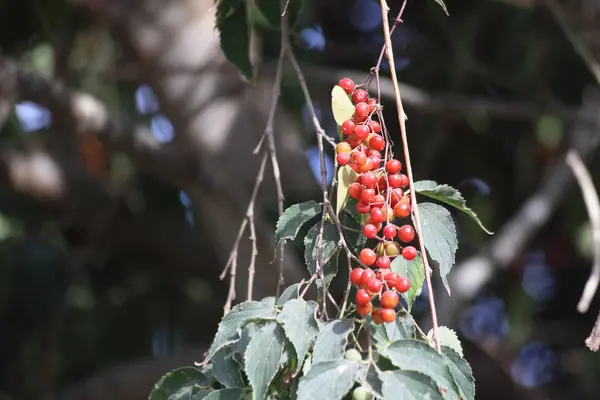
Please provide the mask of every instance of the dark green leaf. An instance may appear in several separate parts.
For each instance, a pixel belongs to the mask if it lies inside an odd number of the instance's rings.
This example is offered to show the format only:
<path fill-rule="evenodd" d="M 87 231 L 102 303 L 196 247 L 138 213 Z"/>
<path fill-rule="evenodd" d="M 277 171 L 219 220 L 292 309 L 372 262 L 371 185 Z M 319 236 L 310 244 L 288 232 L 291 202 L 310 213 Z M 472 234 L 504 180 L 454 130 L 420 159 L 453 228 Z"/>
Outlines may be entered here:
<path fill-rule="evenodd" d="M 238 68 L 243 75 L 251 82 L 255 82 L 252 65 L 250 59 L 250 29 L 247 18 L 247 9 L 243 0 L 220 0 L 217 2 L 216 19 L 216 26 L 220 34 L 220 44 L 223 52 L 228 61 Z"/>
<path fill-rule="evenodd" d="M 364 389 L 365 389 L 370 393 L 377 398 L 383 398 L 382 391 L 382 382 L 377 371 L 374 367 L 369 366 L 365 377 L 361 381 L 357 382 L 362 385 Z"/>
<path fill-rule="evenodd" d="M 244 390 L 237 388 L 228 388 L 214 391 L 207 396 L 202 399 L 204 400 L 242 400 L 244 397 Z"/>
<path fill-rule="evenodd" d="M 390 267 L 392 271 L 398 273 L 399 275 L 407 277 L 411 282 L 410 289 L 402 295 L 406 301 L 409 311 L 410 311 L 415 300 L 421 293 L 423 284 L 425 279 L 425 273 L 423 261 L 421 253 L 419 251 L 415 259 L 409 261 L 402 257 L 396 257 L 392 262 Z"/>
<path fill-rule="evenodd" d="M 313 362 L 317 363 L 334 360 L 342 359 L 347 343 L 348 336 L 354 329 L 354 321 L 347 319 L 327 321 L 321 328 L 321 330 L 315 342 L 313 353 Z"/>
<path fill-rule="evenodd" d="M 296 284 L 291 285 L 285 289 L 278 299 L 275 301 L 275 305 L 280 306 L 284 305 L 287 301 L 297 298 L 299 295 L 299 290 L 301 286 L 299 283 L 294 283 Z"/>
<path fill-rule="evenodd" d="M 466 205 L 466 201 L 458 190 L 448 185 L 442 184 L 438 184 L 437 182 L 425 180 L 426 181 L 419 181 L 414 183 L 414 186 L 416 193 L 429 197 L 447 204 L 463 212 L 474 220 L 480 227 L 484 231 L 489 234 L 494 234 L 486 229 L 475 212 Z"/>
<path fill-rule="evenodd" d="M 475 400 L 475 380 L 471 368 L 466 360 L 463 358 L 455 351 L 451 348 L 446 346 L 442 346 L 441 349 L 444 356 L 445 357 L 451 373 L 458 388 L 462 399 L 467 400 Z"/>
<path fill-rule="evenodd" d="M 287 338 L 291 342 L 295 349 L 297 362 L 296 371 L 300 368 L 308 350 L 319 332 L 317 321 L 315 315 L 317 308 L 317 304 L 313 301 L 307 302 L 301 299 L 295 299 L 289 301 L 283 306 L 283 310 L 278 316 L 277 320 L 282 324 Z"/>
<path fill-rule="evenodd" d="M 208 387 L 211 383 L 207 377 L 198 369 L 193 367 L 183 367 L 172 371 L 162 376 L 158 382 L 156 382 L 149 396 L 149 400 L 183 400 L 186 393 L 191 395 L 200 390 L 204 387 Z"/>
<path fill-rule="evenodd" d="M 450 295 L 450 290 L 447 279 L 449 273 L 455 262 L 455 255 L 458 245 L 455 226 L 452 217 L 448 210 L 439 205 L 431 203 L 419 203 L 418 207 L 421 217 L 421 224 L 424 243 L 432 259 L 439 263 L 440 273 L 444 286 Z"/>
<path fill-rule="evenodd" d="M 284 239 L 294 240 L 303 225 L 322 213 L 322 209 L 321 205 L 312 200 L 310 201 L 293 205 L 287 208 L 279 218 L 277 222 L 275 234 L 275 239 L 277 242 Z"/>
<path fill-rule="evenodd" d="M 267 389 L 269 385 L 279 369 L 279 363 L 285 344 L 285 336 L 282 328 L 275 322 L 270 322 L 262 327 L 253 337 L 248 346 L 244 358 L 244 368 L 250 384 L 253 389 L 253 400 L 262 400 L 266 397 Z"/>
<path fill-rule="evenodd" d="M 341 221 L 342 225 L 349 228 L 354 229 L 359 231 L 357 232 L 346 230 L 344 233 L 345 238 L 348 245 L 351 249 L 358 251 L 364 247 L 367 240 L 365 236 L 362 233 L 361 226 L 350 213 L 346 212 L 342 214 Z"/>
<path fill-rule="evenodd" d="M 360 367 L 360 364 L 351 362 L 344 360 L 337 360 L 313 364 L 307 375 L 303 376 L 300 380 L 297 395 L 297 400 L 340 400 L 347 394 L 354 384 L 356 373 Z"/>
<path fill-rule="evenodd" d="M 398 313 L 398 316 L 394 322 L 374 325 L 371 321 L 369 328 L 374 339 L 377 344 L 384 347 L 389 345 L 396 341 L 404 339 L 410 339 L 414 338 L 415 332 L 414 321 L 411 315 L 407 313 Z"/>
<path fill-rule="evenodd" d="M 380 377 L 383 383 L 382 387 L 383 397 L 384 400 L 396 400 L 400 399 L 405 400 L 442 400 L 443 398 L 440 391 L 433 380 L 427 376 L 418 372 L 408 371 L 389 371 L 380 373 Z"/>
<path fill-rule="evenodd" d="M 317 266 L 317 250 L 318 238 L 321 225 L 320 221 L 309 230 L 304 240 L 305 246 L 305 259 L 308 270 L 311 275 L 315 273 Z M 336 226 L 334 224 L 325 222 L 322 240 L 322 253 L 321 260 L 325 260 L 331 255 L 338 245 L 339 237 Z M 322 266 L 327 286 L 337 273 L 337 264 L 332 260 L 330 260 Z M 321 279 L 316 279 L 317 287 L 321 289 L 322 285 Z"/>
<path fill-rule="evenodd" d="M 212 360 L 213 364 L 212 372 L 216 380 L 220 382 L 225 388 L 244 388 L 245 386 L 241 374 L 241 366 L 239 362 L 233 358 L 233 351 L 229 348 L 223 348 L 214 355 Z"/>
<path fill-rule="evenodd" d="M 242 328 L 239 340 L 232 345 L 233 352 L 244 355 L 247 346 L 254 335 L 260 328 L 259 324 L 253 323 L 249 323 Z"/>
<path fill-rule="evenodd" d="M 381 354 L 390 360 L 394 365 L 402 370 L 419 372 L 428 376 L 435 381 L 439 388 L 447 390 L 446 399 L 453 399 L 458 398 L 456 391 L 456 384 L 447 364 L 443 356 L 424 342 L 415 340 L 405 339 L 393 343 L 389 346 L 381 349 Z M 385 393 L 385 380 L 384 382 L 384 395 Z"/>
<path fill-rule="evenodd" d="M 254 301 L 248 301 L 234 306 L 230 312 L 226 315 L 220 323 L 218 330 L 212 343 L 207 355 L 207 360 L 213 357 L 216 352 L 225 346 L 235 343 L 240 338 L 241 328 L 248 323 L 260 320 L 266 320 L 275 318 L 276 314 L 275 309 L 272 305 Z"/>

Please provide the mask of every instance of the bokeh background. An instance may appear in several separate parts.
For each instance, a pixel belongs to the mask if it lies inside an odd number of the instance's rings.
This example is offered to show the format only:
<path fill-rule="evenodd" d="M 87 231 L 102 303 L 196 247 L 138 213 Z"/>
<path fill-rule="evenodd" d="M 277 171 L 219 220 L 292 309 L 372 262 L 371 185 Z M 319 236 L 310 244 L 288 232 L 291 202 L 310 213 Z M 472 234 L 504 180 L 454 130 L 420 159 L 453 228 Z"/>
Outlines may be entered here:
<path fill-rule="evenodd" d="M 222 314 L 229 281 L 219 279 L 247 207 L 260 161 L 252 152 L 264 131 L 279 45 L 278 33 L 257 27 L 251 51 L 260 79 L 256 87 L 246 83 L 235 69 L 224 61 L 214 27 L 213 0 L 2 0 L 0 8 L 0 399 L 144 399 L 159 375 L 202 358 Z M 403 19 L 392 39 L 408 118 L 408 130 L 416 178 L 434 180 L 457 187 L 495 236 L 488 236 L 462 214 L 454 214 L 459 234 L 457 263 L 451 275 L 452 297 L 435 281 L 441 323 L 457 330 L 476 374 L 478 399 L 597 399 L 599 389 L 600 357 L 584 346 L 600 307 L 596 299 L 584 315 L 575 310 L 592 263 L 593 241 L 581 193 L 563 159 L 568 148 L 580 151 L 599 185 L 600 90 L 600 1 L 588 0 L 448 0 L 449 18 L 434 0 L 409 0 Z M 330 108 L 330 88 L 344 75 L 362 82 L 377 59 L 383 43 L 378 0 L 303 0 L 303 7 L 289 38 L 305 73 L 322 126 L 335 138 L 336 131 Z M 315 133 L 294 72 L 286 68 L 274 130 L 287 205 L 320 197 L 318 152 Z M 276 287 L 272 234 L 277 216 L 275 186 L 268 166 L 255 213 L 259 251 L 254 298 L 273 295 Z M 285 263 L 288 283 L 305 277 L 301 240 L 288 246 Z M 250 244 L 245 235 L 239 253 L 237 299 L 244 300 Z M 388 126 L 395 126 L 391 82 L 384 77 L 381 87 Z M 415 312 L 424 327 L 428 326 L 427 292 L 415 304 Z M 402 1 L 388 0 L 394 16 Z M 344 284 L 333 285 L 334 295 L 341 295 Z M 389 66 L 384 61 L 381 76 L 387 77 Z M 332 175 L 331 152 L 326 162 Z"/>

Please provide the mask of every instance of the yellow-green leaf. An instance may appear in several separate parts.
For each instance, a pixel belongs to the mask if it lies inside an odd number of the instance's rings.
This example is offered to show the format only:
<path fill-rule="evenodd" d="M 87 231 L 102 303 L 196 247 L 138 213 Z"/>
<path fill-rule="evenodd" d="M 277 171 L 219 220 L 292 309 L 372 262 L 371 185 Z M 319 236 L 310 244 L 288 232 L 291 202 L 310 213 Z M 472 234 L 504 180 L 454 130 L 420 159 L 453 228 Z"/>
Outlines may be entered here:
<path fill-rule="evenodd" d="M 348 190 L 350 185 L 356 181 L 358 175 L 350 166 L 346 165 L 338 169 L 337 178 L 337 186 L 336 215 L 339 215 L 339 213 L 345 206 L 347 202 L 348 198 Z"/>
<path fill-rule="evenodd" d="M 354 107 L 349 97 L 346 93 L 340 86 L 336 85 L 332 91 L 332 109 L 335 121 L 338 125 L 342 125 L 343 122 L 349 119 L 353 116 L 354 112 Z"/>

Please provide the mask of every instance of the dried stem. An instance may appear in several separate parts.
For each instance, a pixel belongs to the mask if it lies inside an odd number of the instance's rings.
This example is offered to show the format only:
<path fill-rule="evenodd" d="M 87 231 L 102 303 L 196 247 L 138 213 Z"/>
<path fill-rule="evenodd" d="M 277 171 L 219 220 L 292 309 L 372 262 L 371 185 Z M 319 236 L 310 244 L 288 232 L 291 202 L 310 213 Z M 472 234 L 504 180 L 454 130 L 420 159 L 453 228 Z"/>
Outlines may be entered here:
<path fill-rule="evenodd" d="M 428 262 L 421 227 L 419 210 L 417 205 L 416 196 L 413 183 L 414 183 L 406 130 L 405 118 L 395 66 L 388 19 L 389 8 L 387 4 L 386 0 L 380 0 L 381 6 L 383 25 L 383 31 L 386 49 L 386 55 L 389 62 L 392 81 L 394 90 L 400 128 L 404 151 L 404 155 L 410 191 L 411 201 L 415 224 L 415 228 L 419 241 L 424 264 L 426 284 L 429 292 L 429 300 L 433 330 L 433 337 L 438 351 L 440 351 L 440 345 L 437 333 L 438 329 L 437 315 L 431 281 L 431 269 Z"/>

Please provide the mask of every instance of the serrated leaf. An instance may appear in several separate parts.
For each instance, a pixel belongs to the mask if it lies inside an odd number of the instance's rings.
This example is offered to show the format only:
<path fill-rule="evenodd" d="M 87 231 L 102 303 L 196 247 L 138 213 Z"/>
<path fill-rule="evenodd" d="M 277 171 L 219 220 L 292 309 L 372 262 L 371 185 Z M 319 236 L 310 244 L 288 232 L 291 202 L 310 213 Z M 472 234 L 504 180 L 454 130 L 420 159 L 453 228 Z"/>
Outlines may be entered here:
<path fill-rule="evenodd" d="M 388 346 L 396 341 L 404 339 L 410 339 L 414 338 L 415 334 L 414 320 L 410 314 L 405 312 L 403 313 L 399 313 L 395 321 L 393 322 L 381 324 L 374 324 L 370 319 L 369 323 L 370 327 L 369 328 L 373 338 L 378 346 Z"/>
<path fill-rule="evenodd" d="M 155 384 L 149 396 L 149 400 L 183 400 L 186 393 L 192 394 L 200 390 L 204 387 L 208 387 L 211 382 L 199 369 L 192 367 L 182 367 L 169 372 L 161 377 Z"/>
<path fill-rule="evenodd" d="M 437 330 L 438 340 L 440 341 L 440 345 L 443 345 L 452 348 L 456 352 L 462 357 L 463 356 L 463 352 L 461 343 L 455 331 L 445 326 L 439 326 Z M 435 347 L 435 342 L 433 336 L 433 328 L 428 332 L 427 337 L 432 347 Z"/>
<path fill-rule="evenodd" d="M 443 0 L 434 0 L 443 10 L 446 15 L 449 16 L 449 14 L 446 6 Z"/>
<path fill-rule="evenodd" d="M 322 210 L 321 204 L 316 203 L 316 202 L 312 200 L 306 202 L 292 205 L 285 210 L 279 218 L 276 225 L 275 238 L 276 242 L 285 239 L 295 240 L 296 236 L 304 224 L 308 222 L 312 219 L 321 214 Z"/>
<path fill-rule="evenodd" d="M 457 399 L 456 386 L 454 379 L 444 358 L 434 349 L 424 342 L 416 340 L 405 339 L 393 343 L 389 346 L 381 349 L 381 354 L 390 360 L 394 365 L 402 370 L 419 372 L 428 376 L 435 381 L 439 388 L 447 391 L 445 397 L 448 399 Z"/>
<path fill-rule="evenodd" d="M 278 299 L 274 302 L 276 306 L 281 306 L 287 302 L 288 301 L 299 297 L 299 290 L 301 285 L 298 283 L 294 283 L 296 284 L 291 285 L 285 289 Z"/>
<path fill-rule="evenodd" d="M 236 67 L 250 82 L 254 83 L 255 81 L 252 65 L 250 59 L 250 27 L 248 23 L 247 8 L 243 0 L 221 0 L 217 2 L 216 19 L 216 26 L 220 34 L 220 46 L 227 60 Z"/>
<path fill-rule="evenodd" d="M 229 348 L 222 348 L 213 356 L 213 366 L 212 370 L 214 378 L 218 381 L 226 388 L 244 388 L 245 385 L 241 375 L 241 366 L 239 362 L 233 358 L 233 351 Z"/>
<path fill-rule="evenodd" d="M 474 379 L 471 367 L 465 359 L 451 348 L 447 346 L 441 346 L 442 353 L 446 359 L 448 365 L 455 382 L 458 387 L 462 400 L 475 400 L 475 379 Z"/>
<path fill-rule="evenodd" d="M 335 85 L 332 91 L 332 109 L 335 120 L 337 124 L 341 126 L 343 122 L 349 119 L 353 116 L 355 108 L 351 100 L 342 87 Z"/>
<path fill-rule="evenodd" d="M 418 372 L 408 371 L 387 371 L 381 373 L 383 400 L 390 400 L 442 400 L 443 398 L 440 391 L 433 380 L 427 376 Z"/>
<path fill-rule="evenodd" d="M 244 368 L 250 384 L 253 390 L 252 400 L 262 400 L 266 397 L 267 389 L 269 385 L 279 369 L 279 363 L 285 344 L 285 336 L 282 328 L 275 322 L 270 322 L 263 326 L 253 337 L 246 350 L 244 358 Z"/>
<path fill-rule="evenodd" d="M 229 388 L 225 389 L 222 389 L 211 392 L 208 396 L 204 397 L 203 400 L 242 400 L 244 397 L 244 390 L 237 388 Z"/>
<path fill-rule="evenodd" d="M 317 363 L 335 360 L 343 358 L 349 334 L 354 331 L 354 321 L 347 319 L 327 321 L 321 328 L 321 331 L 316 339 L 313 351 L 313 363 Z"/>
<path fill-rule="evenodd" d="M 350 166 L 346 165 L 338 168 L 337 177 L 336 202 L 336 215 L 339 215 L 340 211 L 345 207 L 348 201 L 349 197 L 348 189 L 350 185 L 356 181 L 358 175 Z"/>
<path fill-rule="evenodd" d="M 458 244 L 454 222 L 448 210 L 441 206 L 433 203 L 419 203 L 418 205 L 421 218 L 421 225 L 424 243 L 432 259 L 439 264 L 440 274 L 444 285 L 449 294 L 451 293 L 448 283 L 447 276 L 455 263 L 455 254 L 458 247 Z"/>
<path fill-rule="evenodd" d="M 297 362 L 296 371 L 299 371 L 308 350 L 312 344 L 319 331 L 315 315 L 317 308 L 317 304 L 313 301 L 307 302 L 301 299 L 295 299 L 289 301 L 283 306 L 283 310 L 278 316 L 277 320 L 282 324 L 286 337 L 292 344 L 295 350 Z"/>
<path fill-rule="evenodd" d="M 233 344 L 240 338 L 241 328 L 248 323 L 260 320 L 265 320 L 274 319 L 276 316 L 275 308 L 271 305 L 254 301 L 249 301 L 235 305 L 232 309 L 221 321 L 213 342 L 209 348 L 206 360 L 211 359 L 217 351 L 225 346 Z"/>
<path fill-rule="evenodd" d="M 410 281 L 410 287 L 408 291 L 402 294 L 407 304 L 409 312 L 410 311 L 415 300 L 421 293 L 423 284 L 425 280 L 425 274 L 424 265 L 421 253 L 419 251 L 415 259 L 409 261 L 402 257 L 396 257 L 392 262 L 390 267 L 392 271 L 397 273 L 401 276 L 407 277 Z"/>
<path fill-rule="evenodd" d="M 309 372 L 300 379 L 297 395 L 297 400 L 340 400 L 347 394 L 354 384 L 355 376 L 361 364 L 346 361 L 348 360 L 336 360 L 313 364 Z"/>
<path fill-rule="evenodd" d="M 437 182 L 428 180 L 418 181 L 414 183 L 415 192 L 420 194 L 447 204 L 461 211 L 473 219 L 478 224 L 480 228 L 488 234 L 493 235 L 493 232 L 487 230 L 475 212 L 466 205 L 466 200 L 464 199 L 459 191 L 451 186 L 443 184 L 438 184 Z"/>
<path fill-rule="evenodd" d="M 317 222 L 308 232 L 304 240 L 305 248 L 305 261 L 309 272 L 311 276 L 316 272 L 317 266 L 317 250 L 318 238 L 321 225 L 321 222 Z M 338 245 L 339 238 L 336 226 L 334 224 L 325 222 L 324 227 L 322 241 L 322 260 L 328 259 Z M 330 260 L 322 266 L 326 284 L 328 285 L 337 273 L 337 264 L 334 260 Z M 322 288 L 322 284 L 321 279 L 316 278 L 317 288 Z"/>

